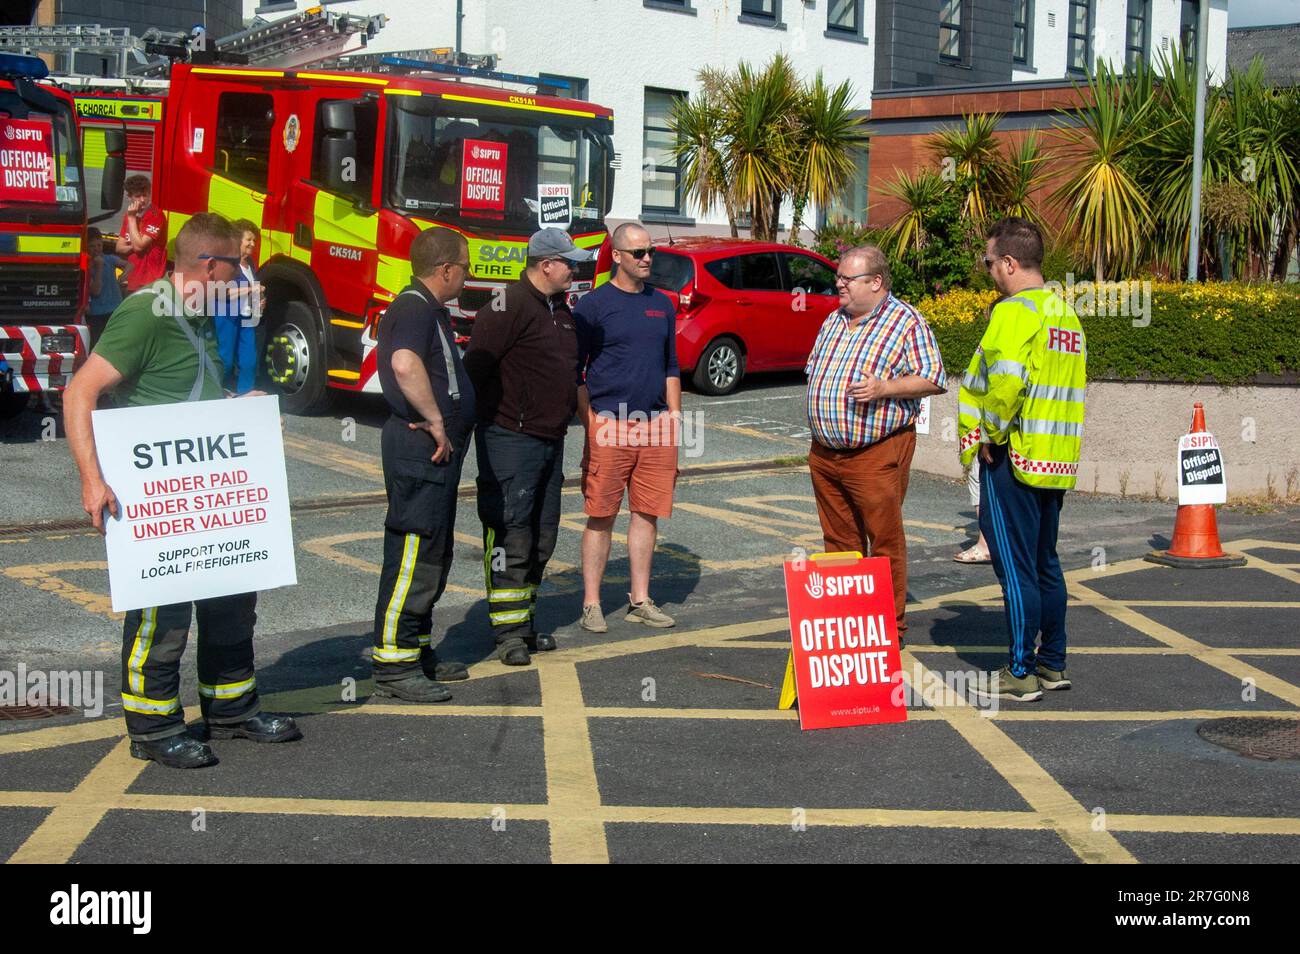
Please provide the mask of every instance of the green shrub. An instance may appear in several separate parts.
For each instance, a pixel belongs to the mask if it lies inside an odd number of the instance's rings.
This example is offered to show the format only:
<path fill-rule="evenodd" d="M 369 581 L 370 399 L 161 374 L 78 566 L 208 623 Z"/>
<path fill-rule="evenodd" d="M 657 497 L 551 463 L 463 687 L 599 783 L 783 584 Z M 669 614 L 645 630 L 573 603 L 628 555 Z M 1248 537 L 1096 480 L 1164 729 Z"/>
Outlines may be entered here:
<path fill-rule="evenodd" d="M 1257 375 L 1300 374 L 1300 291 L 1288 286 L 1240 283 L 1194 284 L 1151 282 L 1149 325 L 1141 314 L 1114 313 L 1110 290 L 1120 288 L 1114 284 L 1065 286 L 1082 320 L 1088 346 L 1088 374 L 1090 379 L 1148 380 L 1231 385 L 1247 383 Z M 996 292 L 961 289 L 913 302 L 932 326 L 949 374 L 957 377 L 964 371 L 983 333 L 985 309 L 997 298 Z M 1140 282 L 1134 303 L 1145 299 Z"/>

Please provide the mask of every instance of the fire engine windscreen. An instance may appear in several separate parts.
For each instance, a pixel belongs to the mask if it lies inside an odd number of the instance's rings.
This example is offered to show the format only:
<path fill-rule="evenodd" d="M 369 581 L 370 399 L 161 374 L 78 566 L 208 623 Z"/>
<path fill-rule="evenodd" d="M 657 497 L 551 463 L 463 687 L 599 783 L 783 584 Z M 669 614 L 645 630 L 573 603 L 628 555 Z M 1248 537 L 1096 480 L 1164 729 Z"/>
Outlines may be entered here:
<path fill-rule="evenodd" d="M 608 211 L 612 189 L 611 140 L 597 122 L 579 117 L 562 117 L 507 108 L 461 104 L 413 98 L 396 104 L 389 127 L 388 158 L 389 205 L 406 214 L 435 213 L 435 218 L 482 225 L 486 218 L 502 228 L 529 232 L 537 228 L 539 186 L 555 184 L 571 186 L 573 229 L 580 230 L 584 219 L 597 229 Z M 461 208 L 462 195 L 479 193 L 462 189 L 466 140 L 476 143 L 503 143 L 505 147 L 504 195 L 496 208 Z"/>
<path fill-rule="evenodd" d="M 14 190 L 7 202 L 4 188 L 0 187 L 0 221 L 7 217 L 6 212 L 25 215 L 35 207 L 47 213 L 56 210 L 55 218 L 69 217 L 72 222 L 84 216 L 83 194 L 81 187 L 81 161 L 79 145 L 73 132 L 74 126 L 70 110 L 60 101 L 51 99 L 50 111 L 41 110 L 23 100 L 13 88 L 0 88 L 0 119 L 10 119 L 42 124 L 46 128 L 44 141 L 52 146 L 54 181 L 54 204 L 37 204 L 12 198 L 18 191 Z M 12 167 L 14 172 L 23 172 L 18 167 L 25 164 L 16 156 L 23 144 L 16 142 L 7 142 L 0 136 L 0 169 Z M 16 158 L 13 164 L 4 160 L 12 146 Z"/>

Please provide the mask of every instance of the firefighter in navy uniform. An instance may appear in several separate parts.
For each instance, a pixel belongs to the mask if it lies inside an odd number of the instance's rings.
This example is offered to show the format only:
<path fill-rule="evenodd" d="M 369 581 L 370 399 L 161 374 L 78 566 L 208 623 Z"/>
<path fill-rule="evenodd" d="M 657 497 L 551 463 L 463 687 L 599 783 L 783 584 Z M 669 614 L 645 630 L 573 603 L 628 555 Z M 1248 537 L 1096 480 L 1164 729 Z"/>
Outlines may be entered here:
<path fill-rule="evenodd" d="M 534 629 L 537 592 L 557 540 L 560 517 L 564 439 L 577 407 L 577 338 L 566 295 L 580 263 L 591 261 L 596 253 L 576 247 L 565 231 L 543 228 L 530 238 L 524 275 L 505 289 L 504 308 L 478 311 L 465 361 L 479 393 L 479 420 L 476 430 L 478 510 L 484 530 L 484 568 L 490 620 L 500 660 L 509 665 L 529 665 L 532 652 L 557 649 L 553 635 Z"/>
<path fill-rule="evenodd" d="M 376 608 L 372 657 L 376 694 L 416 702 L 442 702 L 452 697 L 442 682 L 469 678 L 464 664 L 439 660 L 431 645 L 432 610 L 444 590 L 452 562 L 458 485 L 475 415 L 474 391 L 461 360 L 444 303 L 460 295 L 469 270 L 468 245 L 463 235 L 442 227 L 422 232 L 410 246 L 413 279 L 386 310 L 378 329 L 377 372 L 392 413 L 383 428 L 381 442 L 388 506 L 385 524 L 384 559 Z"/>
<path fill-rule="evenodd" d="M 132 756 L 177 768 L 197 768 L 217 761 L 207 739 L 245 738 L 260 742 L 285 742 L 302 738 L 292 717 L 261 712 L 254 670 L 253 634 L 256 617 L 256 592 L 132 610 L 125 615 L 122 657 L 122 697 Z M 213 282 L 232 283 L 238 274 L 239 233 L 217 214 L 201 213 L 188 220 L 175 239 L 175 272 L 128 297 L 114 312 L 88 361 L 74 376 L 65 396 L 65 417 L 69 446 L 81 476 L 83 508 L 102 532 L 105 508 L 118 517 L 119 506 L 98 465 L 91 415 L 101 394 L 113 388 L 127 407 L 222 399 L 221 368 L 210 317 L 185 307 L 198 290 L 206 302 Z M 197 738 L 188 734 L 180 699 L 180 663 L 188 638 L 192 613 L 197 617 L 199 698 L 204 723 Z"/>

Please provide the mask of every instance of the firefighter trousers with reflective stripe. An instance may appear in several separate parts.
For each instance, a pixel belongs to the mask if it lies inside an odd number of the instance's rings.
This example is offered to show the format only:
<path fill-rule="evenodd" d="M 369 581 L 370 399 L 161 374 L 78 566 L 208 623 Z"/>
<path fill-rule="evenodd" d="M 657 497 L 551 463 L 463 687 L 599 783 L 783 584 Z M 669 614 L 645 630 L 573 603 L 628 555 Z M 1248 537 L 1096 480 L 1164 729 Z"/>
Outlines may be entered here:
<path fill-rule="evenodd" d="M 478 511 L 484 533 L 484 570 L 490 623 L 497 643 L 532 635 L 536 592 L 556 544 L 561 506 L 563 439 L 550 441 L 510 431 L 495 424 L 479 426 L 476 433 Z"/>
<path fill-rule="evenodd" d="M 1010 646 L 1010 668 L 1017 677 L 1034 672 L 1036 663 L 1056 671 L 1065 670 L 1067 636 L 1066 627 L 1067 590 L 1056 547 L 1064 490 L 1032 487 L 1019 481 L 1007 457 L 1007 445 L 990 445 L 994 463 L 981 462 L 979 526 L 989 546 L 993 567 L 1003 590 Z M 1041 633 L 1041 646 L 1034 645 Z"/>
<path fill-rule="evenodd" d="M 388 503 L 384 541 L 384 556 L 375 616 L 372 656 L 374 679 L 383 682 L 402 678 L 421 672 L 420 651 L 430 644 L 433 608 L 444 591 L 452 563 L 458 486 L 471 433 L 455 416 L 445 422 L 454 451 L 446 464 L 432 464 L 431 457 L 437 447 L 425 431 L 411 430 L 404 420 L 394 415 L 384 427 L 381 443 Z"/>
<path fill-rule="evenodd" d="M 185 732 L 184 712 L 179 700 L 181 659 L 188 639 L 192 609 L 197 621 L 197 661 L 200 707 L 204 719 L 215 724 L 238 723 L 261 711 L 254 673 L 253 633 L 256 620 L 256 592 L 128 611 L 124 622 L 122 660 L 122 696 L 128 735 L 137 742 L 165 738 Z"/>

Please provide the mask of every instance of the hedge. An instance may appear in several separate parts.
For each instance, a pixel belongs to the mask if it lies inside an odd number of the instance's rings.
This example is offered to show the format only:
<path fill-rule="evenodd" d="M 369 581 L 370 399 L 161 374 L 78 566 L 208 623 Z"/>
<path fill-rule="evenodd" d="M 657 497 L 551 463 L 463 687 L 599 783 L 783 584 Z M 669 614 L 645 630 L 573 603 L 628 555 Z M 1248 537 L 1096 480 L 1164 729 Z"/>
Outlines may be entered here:
<path fill-rule="evenodd" d="M 1064 289 L 1082 320 L 1088 347 L 1088 375 L 1090 379 L 1146 380 L 1233 385 L 1247 383 L 1259 376 L 1292 376 L 1300 372 L 1300 289 L 1290 286 L 1238 283 L 1207 283 L 1133 282 L 1092 286 L 1089 282 Z M 995 292 L 962 289 L 914 302 L 932 327 L 950 376 L 963 373 L 982 335 L 986 309 L 997 297 Z M 1150 292 L 1149 325 L 1143 312 L 1147 288 Z"/>

